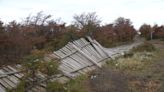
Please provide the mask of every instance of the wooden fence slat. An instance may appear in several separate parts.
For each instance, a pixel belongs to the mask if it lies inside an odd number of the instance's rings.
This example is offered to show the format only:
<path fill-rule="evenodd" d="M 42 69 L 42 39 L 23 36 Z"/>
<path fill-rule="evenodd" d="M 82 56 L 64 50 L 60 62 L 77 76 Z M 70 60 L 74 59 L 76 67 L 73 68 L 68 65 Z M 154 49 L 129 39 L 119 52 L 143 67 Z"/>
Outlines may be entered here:
<path fill-rule="evenodd" d="M 91 60 L 89 60 L 84 56 L 78 52 L 74 53 L 76 54 L 72 54 L 82 59 L 82 61 L 80 61 L 88 65 L 93 64 L 89 61 Z M 72 45 L 69 44 L 65 47 L 71 50 L 73 50 L 74 49 Z"/>
<path fill-rule="evenodd" d="M 17 85 L 20 81 L 19 80 L 18 78 L 13 75 L 9 75 L 11 76 L 8 76 L 8 80 L 9 78 L 13 83 Z M 3 67 L 3 71 L 4 70 L 7 72 L 12 72 L 12 71 L 5 67 Z"/>
<path fill-rule="evenodd" d="M 11 89 L 12 87 L 2 79 L 0 79 L 0 84 L 4 86 L 3 87 L 7 89 L 7 88 Z"/>
<path fill-rule="evenodd" d="M 87 66 L 85 62 L 86 61 L 81 60 L 83 59 L 76 55 L 76 53 L 78 52 L 75 53 L 70 56 L 68 56 L 75 60 L 77 61 L 75 62 L 78 62 L 81 66 L 82 67 L 86 67 Z M 65 48 L 62 49 L 69 51 L 70 51 L 66 46 Z"/>
<path fill-rule="evenodd" d="M 91 43 L 91 42 L 86 41 L 84 38 L 80 38 L 82 39 L 80 40 L 86 44 L 90 44 L 87 46 L 93 51 L 93 55 L 94 53 L 98 58 L 102 58 L 101 57 L 93 47 Z"/>
<path fill-rule="evenodd" d="M 6 92 L 5 88 L 1 85 L 0 86 L 0 92 Z"/>
<path fill-rule="evenodd" d="M 23 77 L 23 74 L 19 73 L 20 74 L 16 73 L 18 74 L 13 74 L 20 79 Z M 17 70 L 10 66 L 8 66 L 6 67 L 10 69 L 14 72 L 19 72 Z"/>
<path fill-rule="evenodd" d="M 78 62 L 77 64 L 77 61 L 69 56 L 68 55 L 67 59 L 72 66 L 76 67 L 76 69 L 81 68 L 81 66 Z M 67 52 L 63 49 L 65 48 L 60 49 L 60 51 L 64 53 L 66 55 L 68 53 L 71 53 L 67 51 Z"/>
<path fill-rule="evenodd" d="M 92 62 L 99 67 L 101 67 L 101 65 L 96 62 L 90 57 L 87 55 L 81 50 L 76 46 L 73 44 L 71 45 L 82 54 Z"/>
<path fill-rule="evenodd" d="M 79 41 L 79 43 L 85 44 L 89 44 L 84 47 L 80 49 L 86 49 L 86 51 L 88 51 L 91 56 L 94 56 L 94 58 L 99 59 L 98 55 L 95 54 L 97 54 L 93 48 L 91 48 L 91 44 L 88 42 L 83 38 L 82 37 Z"/>
<path fill-rule="evenodd" d="M 62 62 L 61 66 L 62 66 L 67 69 L 69 70 L 67 71 L 71 71 L 70 72 L 74 70 L 74 68 L 70 65 L 68 63 L 67 64 L 65 60 L 62 60 Z"/>
<path fill-rule="evenodd" d="M 86 47 L 89 51 L 90 49 L 90 53 L 98 60 L 101 60 L 102 58 L 91 45 L 92 44 L 86 46 Z M 81 41 L 86 44 L 90 43 L 88 42 L 83 38 L 81 38 Z"/>
<path fill-rule="evenodd" d="M 88 56 L 92 59 L 93 59 L 93 61 L 97 62 L 98 61 L 98 57 L 97 59 L 96 57 L 92 52 L 90 48 L 87 47 L 90 45 L 86 45 L 88 46 L 85 46 L 85 48 L 79 48 L 80 50 L 84 52 L 84 54 Z M 79 40 L 79 44 L 80 42 L 82 40 Z M 86 42 L 86 44 L 87 44 L 87 43 Z"/>
<path fill-rule="evenodd" d="M 104 48 L 95 40 L 92 41 L 105 53 L 108 57 L 110 57 L 104 50 Z M 86 38 L 90 39 L 92 38 L 88 37 Z"/>
<path fill-rule="evenodd" d="M 64 63 L 68 66 L 72 68 L 72 71 L 76 71 L 74 70 L 78 69 L 75 62 L 72 62 L 68 57 L 67 59 L 66 57 L 65 62 L 62 63 Z"/>
<path fill-rule="evenodd" d="M 89 63 L 91 62 L 81 54 L 78 52 L 75 53 L 71 55 L 73 59 L 74 58 L 78 58 L 79 61 L 77 61 L 85 66 L 83 67 L 91 65 L 93 63 Z M 68 46 L 70 45 L 66 46 L 66 48 L 70 50 L 70 46 Z"/>
<path fill-rule="evenodd" d="M 4 80 L 2 81 L 7 82 L 5 83 L 9 85 L 8 88 L 13 88 L 17 86 L 7 78 L 5 77 L 3 78 L 0 79 L 0 80 Z M 1 68 L 0 73 L 1 74 L 5 74 L 3 70 Z"/>
<path fill-rule="evenodd" d="M 109 56 L 105 53 L 104 54 L 104 50 L 103 52 L 102 50 L 99 46 L 95 44 L 93 40 L 89 37 L 87 37 L 87 38 L 95 48 L 100 55 L 105 58 Z"/>

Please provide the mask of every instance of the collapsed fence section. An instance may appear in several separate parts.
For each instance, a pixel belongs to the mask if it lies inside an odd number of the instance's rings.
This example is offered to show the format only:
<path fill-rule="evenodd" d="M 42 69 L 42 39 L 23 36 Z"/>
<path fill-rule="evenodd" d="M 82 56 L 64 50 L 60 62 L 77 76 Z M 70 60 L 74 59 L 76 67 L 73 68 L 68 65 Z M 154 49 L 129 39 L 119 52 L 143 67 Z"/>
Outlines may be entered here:
<path fill-rule="evenodd" d="M 94 66 L 101 67 L 101 63 L 100 62 L 108 58 L 108 54 L 104 51 L 102 46 L 95 40 L 93 40 L 89 37 L 85 38 L 87 39 L 82 38 L 69 43 L 62 48 L 57 51 L 53 52 L 55 53 L 53 54 L 57 56 L 55 57 L 59 57 L 61 61 L 61 64 L 59 66 L 59 70 L 61 70 L 64 74 L 65 75 L 69 77 L 73 77 L 78 75 L 79 73 L 77 72 L 81 72 L 80 70 L 87 68 L 89 72 L 89 70 L 94 70 L 90 68 L 90 66 Z"/>
<path fill-rule="evenodd" d="M 52 60 L 55 58 L 59 58 L 60 62 L 58 70 L 62 71 L 62 74 L 51 76 L 50 78 L 46 78 L 46 77 L 44 74 L 40 73 L 38 75 L 40 79 L 40 81 L 39 81 L 28 90 L 28 92 L 46 92 L 46 80 L 54 81 L 58 81 L 62 83 L 66 83 L 67 82 L 71 79 L 74 78 L 79 75 L 84 74 L 97 68 L 97 67 L 101 68 L 104 63 L 103 61 L 105 61 L 110 58 L 110 59 L 114 59 L 116 57 L 120 57 L 118 56 L 124 55 L 125 52 L 129 52 L 133 47 L 137 46 L 143 42 L 141 41 L 135 42 L 131 44 L 125 45 L 120 46 L 112 48 L 105 48 L 100 45 L 96 40 L 89 38 L 91 37 L 87 37 L 85 38 L 81 38 L 72 42 L 70 42 L 62 48 L 56 51 L 55 51 L 51 54 L 49 54 L 44 57 L 46 63 L 46 61 L 48 61 Z M 1 68 L 0 71 L 0 92 L 6 92 L 7 89 L 13 89 L 19 84 L 22 79 L 24 75 L 24 73 L 22 73 L 21 66 L 22 65 L 17 65 L 15 66 L 6 66 Z M 28 78 L 31 80 L 34 80 L 32 79 Z"/>

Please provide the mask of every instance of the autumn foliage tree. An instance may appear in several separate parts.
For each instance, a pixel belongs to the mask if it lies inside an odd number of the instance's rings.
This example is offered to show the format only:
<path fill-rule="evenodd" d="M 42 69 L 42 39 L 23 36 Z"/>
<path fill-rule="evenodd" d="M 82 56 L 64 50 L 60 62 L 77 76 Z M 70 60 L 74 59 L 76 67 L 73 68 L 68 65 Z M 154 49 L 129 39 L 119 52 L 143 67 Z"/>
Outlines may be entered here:
<path fill-rule="evenodd" d="M 0 56 L 1 60 L 0 61 L 1 65 L 8 62 L 13 63 L 19 62 L 20 63 L 22 61 L 23 57 L 30 54 L 32 50 L 38 49 L 41 50 L 45 48 L 45 45 L 54 39 L 58 39 L 58 43 L 60 38 L 59 37 L 63 30 L 65 30 L 63 24 L 61 25 L 57 24 L 54 20 L 50 20 L 48 19 L 52 16 L 48 15 L 45 15 L 41 12 L 40 12 L 35 16 L 30 16 L 26 18 L 23 22 L 19 23 L 18 23 L 15 21 L 13 21 L 6 25 L 3 25 L 3 22 L 0 22 Z"/>
<path fill-rule="evenodd" d="M 20 61 L 23 57 L 25 55 L 29 54 L 31 49 L 32 49 L 32 46 L 28 38 L 28 37 L 25 36 L 21 30 L 21 28 L 20 24 L 19 24 L 14 21 L 12 22 L 10 22 L 9 25 L 6 25 L 8 26 L 4 28 L 7 28 L 0 31 L 2 31 L 1 34 L 0 41 L 1 39 L 0 43 L 1 41 L 0 51 L 1 63 L 6 62 L 4 63 L 11 62 L 16 62 Z"/>
<path fill-rule="evenodd" d="M 114 23 L 114 29 L 118 37 L 119 42 L 120 41 L 123 41 L 124 42 L 133 40 L 133 38 L 136 32 L 133 26 L 131 21 L 128 19 L 126 19 L 122 17 L 121 17 L 117 19 L 116 19 Z"/>
<path fill-rule="evenodd" d="M 76 15 L 72 18 L 74 18 L 74 23 L 75 27 L 77 27 L 80 32 L 81 36 L 85 36 L 88 35 L 92 36 L 94 31 L 98 30 L 97 29 L 100 25 L 101 21 L 98 17 L 95 12 L 90 12 L 92 13 L 83 13 L 79 15 Z"/>
<path fill-rule="evenodd" d="M 164 26 L 163 25 L 159 26 L 158 25 L 154 25 L 153 28 L 154 31 L 153 36 L 155 39 L 164 39 Z"/>
<path fill-rule="evenodd" d="M 163 39 L 164 37 L 164 26 L 162 25 L 160 26 L 156 25 L 152 26 L 147 24 L 143 24 L 140 28 L 139 31 L 141 32 L 141 36 L 146 38 L 146 39 L 150 40 L 150 39 L 152 35 L 152 39 Z"/>
<path fill-rule="evenodd" d="M 114 45 L 113 42 L 114 44 L 117 40 L 118 41 L 117 35 L 115 31 L 114 32 L 113 24 L 109 24 L 105 25 L 99 28 L 100 29 L 95 32 L 94 33 L 94 37 L 99 43 L 100 41 L 100 44 L 104 45 L 106 47 L 110 47 Z"/>
<path fill-rule="evenodd" d="M 129 19 L 121 18 L 123 17 L 116 19 L 113 24 L 109 24 L 99 27 L 97 31 L 95 32 L 94 33 L 94 38 L 100 42 L 100 43 L 106 47 L 109 47 L 114 46 L 118 43 L 122 42 L 126 42 L 133 41 L 133 37 L 135 36 L 136 32 L 130 20 Z"/>
<path fill-rule="evenodd" d="M 141 36 L 146 38 L 149 39 L 150 39 L 150 32 L 152 31 L 152 27 L 151 26 L 147 24 L 143 24 L 140 28 L 139 31 L 141 32 Z"/>

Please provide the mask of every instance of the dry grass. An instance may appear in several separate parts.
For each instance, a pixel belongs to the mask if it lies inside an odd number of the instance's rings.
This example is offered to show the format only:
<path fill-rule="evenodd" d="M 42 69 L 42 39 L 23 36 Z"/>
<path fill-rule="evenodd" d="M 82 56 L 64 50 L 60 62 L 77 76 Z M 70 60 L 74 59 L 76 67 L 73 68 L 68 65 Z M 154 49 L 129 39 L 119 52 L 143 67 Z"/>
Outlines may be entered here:
<path fill-rule="evenodd" d="M 138 51 L 127 57 L 122 57 L 112 61 L 108 61 L 106 65 L 101 69 L 96 70 L 92 73 L 91 73 L 90 77 L 84 78 L 86 79 L 81 78 L 74 81 L 70 84 L 70 92 L 164 92 L 164 44 L 160 44 L 160 42 L 156 43 L 155 45 L 158 50 L 147 52 L 149 51 L 142 51 L 142 50 L 138 52 Z M 153 43 L 154 46 L 154 42 L 149 42 L 152 43 Z M 83 90 L 86 89 L 88 90 Z"/>
<path fill-rule="evenodd" d="M 109 68 L 113 68 L 118 69 L 122 71 L 134 71 L 143 70 L 145 68 L 145 64 L 147 65 L 152 63 L 152 61 L 155 56 L 153 52 L 137 52 L 130 57 L 122 58 L 122 57 L 112 61 L 108 61 L 107 64 L 107 65 Z"/>

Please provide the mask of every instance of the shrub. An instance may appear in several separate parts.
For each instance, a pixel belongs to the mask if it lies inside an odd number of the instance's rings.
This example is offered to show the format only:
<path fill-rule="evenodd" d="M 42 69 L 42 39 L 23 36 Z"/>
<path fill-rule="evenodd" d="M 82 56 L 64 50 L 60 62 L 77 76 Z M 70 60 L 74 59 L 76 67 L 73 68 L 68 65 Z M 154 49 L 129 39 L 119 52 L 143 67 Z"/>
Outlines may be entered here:
<path fill-rule="evenodd" d="M 133 70 L 132 71 L 136 70 L 140 70 L 144 68 L 144 64 L 146 64 L 151 63 L 148 61 L 152 61 L 153 53 L 148 52 L 144 52 L 140 53 L 139 52 L 135 53 L 132 57 L 123 58 L 120 58 L 115 61 L 115 64 L 116 68 L 120 69 L 121 70 L 131 70 L 129 71 Z"/>
<path fill-rule="evenodd" d="M 142 62 L 136 60 L 132 58 L 128 58 L 124 59 L 118 59 L 117 61 L 117 65 L 116 63 L 117 68 L 124 70 L 136 70 L 137 68 L 137 70 L 142 68 Z"/>
<path fill-rule="evenodd" d="M 115 60 L 109 61 L 107 61 L 107 67 L 110 67 L 110 69 L 118 69 L 122 71 L 122 70 L 127 71 L 134 71 L 143 70 L 145 67 L 144 68 L 145 64 L 151 64 L 153 58 L 154 56 L 155 58 L 154 53 L 150 52 L 135 52 L 137 53 L 133 53 L 132 55 L 124 57 L 124 58 L 122 57 Z"/>
<path fill-rule="evenodd" d="M 58 69 L 59 63 L 56 61 L 48 61 L 50 62 L 46 61 L 48 62 L 43 61 L 43 63 L 42 61 L 39 67 L 39 70 L 43 73 L 48 74 L 46 75 L 51 76 L 59 73 L 60 71 Z"/>
<path fill-rule="evenodd" d="M 46 91 L 49 92 L 66 92 L 66 90 L 64 88 L 64 84 L 63 84 L 56 82 L 49 82 L 46 88 Z"/>
<path fill-rule="evenodd" d="M 79 76 L 75 79 L 74 80 L 70 80 L 69 84 L 68 82 L 67 85 L 67 92 L 88 92 L 86 88 L 86 83 L 83 82 L 86 80 L 87 80 L 87 76 L 85 75 L 81 75 Z M 84 84 L 85 84 L 85 85 L 84 86 Z"/>
<path fill-rule="evenodd" d="M 155 50 L 155 48 L 151 43 L 147 42 L 144 43 L 138 46 L 133 48 L 132 51 L 137 52 L 141 52 L 146 51 L 151 52 Z"/>

